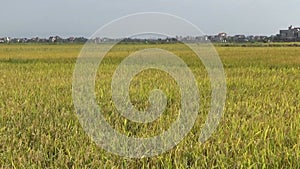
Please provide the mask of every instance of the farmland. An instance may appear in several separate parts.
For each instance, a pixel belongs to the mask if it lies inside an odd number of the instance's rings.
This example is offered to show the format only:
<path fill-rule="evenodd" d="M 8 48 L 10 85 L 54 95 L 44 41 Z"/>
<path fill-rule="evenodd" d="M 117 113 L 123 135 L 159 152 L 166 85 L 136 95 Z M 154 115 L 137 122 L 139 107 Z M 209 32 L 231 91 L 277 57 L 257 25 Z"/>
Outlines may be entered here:
<path fill-rule="evenodd" d="M 148 92 L 158 87 L 167 93 L 168 107 L 160 119 L 150 124 L 136 124 L 121 117 L 112 105 L 110 87 L 111 78 L 119 63 L 131 52 L 148 47 L 156 47 L 170 50 L 182 58 L 190 68 L 196 78 L 200 93 L 201 104 L 198 118 L 191 132 L 173 149 L 156 157 L 137 159 L 123 158 L 107 152 L 95 144 L 83 130 L 77 118 L 72 97 L 72 82 L 74 67 L 82 45 L 78 44 L 43 45 L 39 44 L 9 45 L 1 44 L 0 50 L 0 168 L 138 168 L 250 168 L 300 168 L 300 48 L 294 46 L 228 47 L 220 46 L 216 47 L 224 66 L 227 84 L 227 97 L 223 117 L 217 129 L 207 142 L 202 144 L 198 142 L 200 131 L 210 107 L 210 82 L 204 67 L 195 57 L 192 52 L 182 49 L 180 44 L 137 45 L 121 44 L 115 47 L 104 59 L 99 68 L 96 80 L 96 94 L 98 104 L 103 108 L 105 118 L 117 130 L 129 136 L 146 137 L 157 135 L 168 128 L 178 115 L 179 97 L 179 90 L 174 80 L 166 73 L 155 70 L 144 71 L 133 80 L 130 88 L 132 102 L 139 110 L 147 107 Z"/>

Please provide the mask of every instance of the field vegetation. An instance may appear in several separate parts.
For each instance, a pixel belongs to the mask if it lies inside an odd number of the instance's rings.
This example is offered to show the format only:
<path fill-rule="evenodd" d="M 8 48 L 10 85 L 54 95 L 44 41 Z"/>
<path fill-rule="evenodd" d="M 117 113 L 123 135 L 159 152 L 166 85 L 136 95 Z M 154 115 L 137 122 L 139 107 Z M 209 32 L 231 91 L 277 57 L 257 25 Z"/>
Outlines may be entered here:
<path fill-rule="evenodd" d="M 295 46 L 250 46 L 246 47 L 217 45 L 216 49 L 223 63 L 226 75 L 227 87 L 227 98 L 223 117 L 216 131 L 208 141 L 202 144 L 198 142 L 200 131 L 210 107 L 211 92 L 209 78 L 202 63 L 198 60 L 193 53 L 185 48 L 180 44 L 161 44 L 157 45 L 135 44 L 122 44 L 115 46 L 105 58 L 99 68 L 96 81 L 96 94 L 98 103 L 102 107 L 106 119 L 116 130 L 129 136 L 142 137 L 147 137 L 156 135 L 167 129 L 177 117 L 180 104 L 180 91 L 174 80 L 165 72 L 154 70 L 148 70 L 144 71 L 134 78 L 131 84 L 130 89 L 132 103 L 139 109 L 145 109 L 148 105 L 147 101 L 149 92 L 156 88 L 162 89 L 167 95 L 168 103 L 166 111 L 157 121 L 147 124 L 138 124 L 127 120 L 118 114 L 111 100 L 110 84 L 113 73 L 121 61 L 129 54 L 137 50 L 152 47 L 156 47 L 170 50 L 182 58 L 190 68 L 196 77 L 201 99 L 199 115 L 195 125 L 186 138 L 173 149 L 156 157 L 137 159 L 124 158 L 107 152 L 95 144 L 83 130 L 77 118 L 72 98 L 72 82 L 74 67 L 82 45 L 78 44 L 43 45 L 39 44 L 21 44 L 7 45 L 0 45 L 0 168 L 300 168 L 300 48 Z"/>

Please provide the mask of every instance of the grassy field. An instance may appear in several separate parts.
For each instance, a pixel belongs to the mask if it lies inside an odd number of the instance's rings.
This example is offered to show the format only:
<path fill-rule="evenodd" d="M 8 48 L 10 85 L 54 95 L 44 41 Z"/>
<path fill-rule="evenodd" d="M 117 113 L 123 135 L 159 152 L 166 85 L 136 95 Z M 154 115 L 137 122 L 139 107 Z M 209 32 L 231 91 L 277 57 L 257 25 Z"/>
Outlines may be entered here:
<path fill-rule="evenodd" d="M 300 168 L 300 47 L 224 47 L 220 46 L 216 48 L 224 65 L 227 83 L 227 97 L 224 115 L 218 128 L 210 139 L 203 144 L 199 143 L 200 130 L 210 106 L 210 83 L 205 69 L 200 61 L 195 61 L 195 57 L 190 51 L 182 49 L 179 44 L 151 45 L 118 45 L 105 58 L 99 68 L 99 72 L 96 81 L 96 94 L 98 103 L 104 110 L 106 119 L 117 130 L 129 136 L 145 137 L 157 135 L 169 127 L 178 115 L 178 106 L 180 106 L 179 90 L 174 80 L 166 73 L 153 70 L 144 71 L 133 80 L 131 87 L 131 98 L 134 105 L 141 110 L 147 107 L 148 91 L 158 87 L 166 92 L 168 100 L 168 107 L 161 119 L 149 124 L 138 124 L 128 121 L 120 116 L 111 102 L 110 82 L 112 74 L 120 62 L 131 52 L 151 46 L 167 49 L 182 57 L 194 74 L 197 80 L 201 98 L 201 107 L 195 126 L 185 139 L 173 149 L 161 155 L 150 158 L 135 159 L 123 158 L 107 152 L 93 143 L 83 130 L 77 118 L 72 99 L 72 78 L 76 59 L 83 45 L 48 45 L 27 44 L 23 45 L 0 45 L 0 168 L 200 168 Z"/>

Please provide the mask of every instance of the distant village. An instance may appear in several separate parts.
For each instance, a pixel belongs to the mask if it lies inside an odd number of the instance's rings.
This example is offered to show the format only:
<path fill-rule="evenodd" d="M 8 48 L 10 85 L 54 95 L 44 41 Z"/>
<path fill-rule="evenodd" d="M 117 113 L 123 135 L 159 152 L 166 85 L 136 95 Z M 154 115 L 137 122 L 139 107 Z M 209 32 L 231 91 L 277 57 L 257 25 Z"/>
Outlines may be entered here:
<path fill-rule="evenodd" d="M 170 43 L 179 41 L 188 42 L 202 42 L 225 43 L 236 43 L 259 42 L 265 42 L 263 43 L 272 42 L 300 42 L 300 27 L 289 26 L 286 30 L 279 30 L 279 34 L 270 36 L 257 36 L 251 35 L 252 36 L 241 35 L 228 36 L 227 33 L 223 32 L 216 35 L 194 36 L 188 36 L 184 37 L 182 36 L 178 36 L 170 38 L 160 39 L 134 39 L 128 38 L 122 39 L 122 42 L 126 42 L 128 43 L 132 42 L 155 43 Z M 0 43 L 83 43 L 87 42 L 94 43 L 102 43 L 117 42 L 121 39 L 112 39 L 104 37 L 102 39 L 101 37 L 92 39 L 88 39 L 84 37 L 76 37 L 62 38 L 58 36 L 52 36 L 48 38 L 41 38 L 37 37 L 31 38 L 18 38 L 4 37 L 0 38 Z"/>

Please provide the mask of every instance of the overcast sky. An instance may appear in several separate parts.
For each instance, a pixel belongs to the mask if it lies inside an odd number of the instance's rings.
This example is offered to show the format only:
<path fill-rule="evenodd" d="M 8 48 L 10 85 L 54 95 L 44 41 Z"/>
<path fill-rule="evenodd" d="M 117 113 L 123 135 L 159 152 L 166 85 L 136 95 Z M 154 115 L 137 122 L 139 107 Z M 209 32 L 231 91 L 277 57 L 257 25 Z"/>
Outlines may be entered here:
<path fill-rule="evenodd" d="M 83 36 L 88 37 L 94 33 L 97 29 L 110 21 L 129 14 L 140 12 L 163 12 L 168 13 L 182 17 L 197 25 L 205 34 L 215 34 L 221 32 L 226 32 L 231 35 L 235 34 L 258 35 L 270 35 L 278 33 L 278 29 L 286 29 L 289 25 L 300 26 L 300 19 L 299 15 L 300 5 L 300 0 L 146 0 L 66 0 L 0 0 L 1 11 L 0 22 L 0 37 L 4 36 L 17 37 L 32 37 L 34 36 L 47 37 L 51 35 L 59 35 L 63 37 L 76 36 Z"/>

